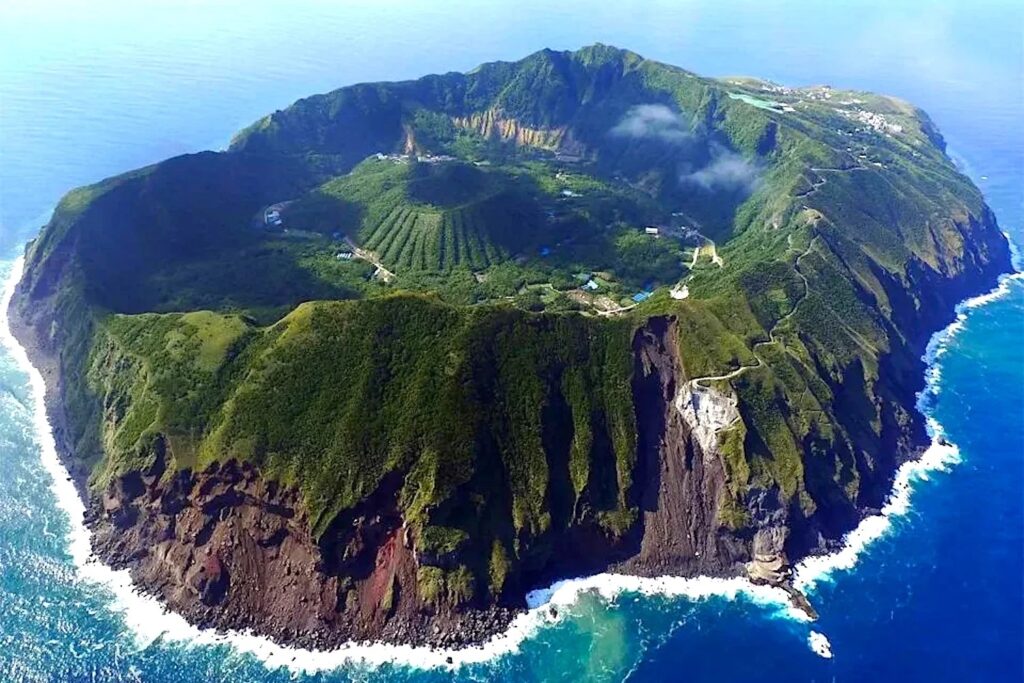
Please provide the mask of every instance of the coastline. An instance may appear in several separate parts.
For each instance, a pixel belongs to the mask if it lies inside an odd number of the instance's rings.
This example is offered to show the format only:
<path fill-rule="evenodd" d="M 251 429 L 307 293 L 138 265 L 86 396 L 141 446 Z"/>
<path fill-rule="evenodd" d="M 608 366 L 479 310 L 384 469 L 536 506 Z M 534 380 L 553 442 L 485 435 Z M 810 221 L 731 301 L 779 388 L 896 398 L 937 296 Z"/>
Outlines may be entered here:
<path fill-rule="evenodd" d="M 516 650 L 520 643 L 545 625 L 565 618 L 558 608 L 572 605 L 583 592 L 594 591 L 607 600 L 625 592 L 700 600 L 715 596 L 733 600 L 742 594 L 756 603 L 774 606 L 786 617 L 801 619 L 801 615 L 789 607 L 789 597 L 782 589 L 755 585 L 745 579 L 660 577 L 646 578 L 617 574 L 602 574 L 562 581 L 527 594 L 528 611 L 516 616 L 507 630 L 482 644 L 450 650 L 379 643 L 351 643 L 335 650 L 317 651 L 280 645 L 266 637 L 238 631 L 218 632 L 192 625 L 182 615 L 168 611 L 156 598 L 139 592 L 127 570 L 115 570 L 95 558 L 91 545 L 91 531 L 82 523 L 86 507 L 76 483 L 59 458 L 56 437 L 49 418 L 45 397 L 48 388 L 41 371 L 31 363 L 28 352 L 12 334 L 8 308 L 24 264 L 21 256 L 12 265 L 0 301 L 0 339 L 29 378 L 34 426 L 40 446 L 42 464 L 53 479 L 51 486 L 59 505 L 69 516 L 69 553 L 82 579 L 107 586 L 112 593 L 114 609 L 123 613 L 126 624 L 139 640 L 147 643 L 161 636 L 200 645 L 227 645 L 257 657 L 269 667 L 284 666 L 293 670 L 310 672 L 328 670 L 350 663 L 377 664 L 396 663 L 416 668 L 454 667 L 487 661 Z M 927 398 L 937 391 L 941 375 L 936 364 L 947 344 L 963 326 L 969 311 L 1008 294 L 1010 281 L 1021 277 L 1020 272 L 1001 276 L 999 284 L 990 292 L 966 299 L 957 306 L 956 319 L 931 337 L 924 358 L 927 364 L 924 389 L 918 396 L 918 408 L 927 416 L 932 445 L 917 459 L 902 464 L 896 472 L 892 489 L 880 513 L 866 517 L 843 538 L 842 546 L 837 552 L 806 557 L 796 564 L 795 581 L 799 589 L 813 591 L 814 585 L 829 578 L 836 570 L 849 570 L 871 542 L 885 535 L 892 526 L 891 519 L 907 512 L 915 482 L 927 478 L 927 472 L 946 469 L 960 459 L 956 447 L 945 441 L 941 426 L 927 415 Z M 825 635 L 812 633 L 809 645 L 822 657 L 828 650 Z"/>
<path fill-rule="evenodd" d="M 964 327 L 970 311 L 1002 298 L 1010 293 L 1010 283 L 1015 280 L 1024 280 L 1024 271 L 1015 271 L 1000 275 L 996 286 L 987 292 L 965 299 L 956 305 L 954 320 L 931 336 L 922 359 L 925 363 L 925 386 L 917 395 L 916 408 L 925 418 L 931 444 L 918 459 L 905 462 L 896 471 L 889 496 L 878 514 L 866 517 L 852 530 L 844 536 L 841 548 L 833 553 L 809 556 L 796 564 L 794 572 L 794 584 L 800 591 L 813 592 L 817 584 L 831 579 L 834 572 L 854 569 L 861 554 L 875 541 L 883 537 L 890 531 L 893 519 L 906 515 L 910 511 L 915 482 L 927 481 L 931 472 L 947 472 L 962 460 L 957 445 L 948 441 L 943 426 L 930 415 L 931 400 L 938 395 L 941 385 L 941 371 L 938 362 L 947 351 L 948 345 Z"/>

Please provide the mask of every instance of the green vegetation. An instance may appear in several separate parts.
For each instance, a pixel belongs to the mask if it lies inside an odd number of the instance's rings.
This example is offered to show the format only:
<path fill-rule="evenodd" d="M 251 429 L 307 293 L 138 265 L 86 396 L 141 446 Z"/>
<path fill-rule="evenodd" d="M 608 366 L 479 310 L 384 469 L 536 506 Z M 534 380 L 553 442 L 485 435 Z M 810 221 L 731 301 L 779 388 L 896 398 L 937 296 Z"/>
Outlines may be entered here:
<path fill-rule="evenodd" d="M 435 605 L 442 603 L 453 605 L 459 605 L 469 602 L 475 595 L 475 579 L 473 573 L 463 564 L 452 570 L 447 571 L 437 567 L 427 565 L 419 567 L 417 574 L 418 590 L 421 598 L 425 603 Z"/>
<path fill-rule="evenodd" d="M 231 458 L 256 462 L 266 475 L 299 488 L 319 534 L 340 514 L 376 490 L 389 472 L 401 472 L 406 483 L 399 497 L 422 550 L 437 554 L 478 555 L 481 567 L 492 563 L 494 543 L 519 543 L 522 557 L 532 552 L 524 541 L 572 522 L 565 514 L 553 519 L 551 507 L 568 510 L 587 505 L 598 523 L 618 534 L 632 504 L 627 498 L 635 456 L 629 321 L 601 321 L 574 315 L 535 316 L 510 308 L 457 308 L 420 296 L 405 295 L 357 302 L 305 304 L 271 327 L 258 330 L 239 318 L 206 312 L 166 315 L 115 316 L 105 321 L 104 343 L 95 348 L 90 376 L 107 403 L 122 402 L 130 409 L 108 418 L 105 464 L 97 482 L 150 465 L 153 437 L 165 438 L 172 468 L 202 468 L 216 460 Z M 471 490 L 477 514 L 445 513 Z M 511 495 L 511 520 L 501 511 Z M 123 364 L 134 369 L 123 374 L 110 369 Z M 573 484 L 564 474 L 574 466 Z"/>
<path fill-rule="evenodd" d="M 493 287 L 471 287 L 470 301 L 515 295 L 526 282 L 572 283 L 571 274 L 580 268 L 607 269 L 636 288 L 651 280 L 667 283 L 682 275 L 682 253 L 677 240 L 652 240 L 639 230 L 645 220 L 659 213 L 647 196 L 579 172 L 566 172 L 540 160 L 483 166 L 453 160 L 421 162 L 405 157 L 364 160 L 350 173 L 322 185 L 287 209 L 286 222 L 298 230 L 348 235 L 401 276 L 401 284 L 421 289 L 434 289 L 460 303 L 464 297 L 452 292 L 449 274 L 457 268 L 482 273 L 482 280 L 517 273 L 521 284 L 494 294 Z"/>
<path fill-rule="evenodd" d="M 94 470 L 94 477 L 99 485 L 126 471 L 146 468 L 155 454 L 151 448 L 154 438 L 163 438 L 176 466 L 192 468 L 203 433 L 224 400 L 231 377 L 232 361 L 251 336 L 252 327 L 241 318 L 200 311 L 185 314 L 114 316 L 107 319 L 93 352 L 88 377 L 95 391 L 123 405 L 123 414 L 108 415 L 104 447 L 107 456 L 101 469 Z M 117 372 L 122 365 L 131 368 L 133 372 Z"/>
<path fill-rule="evenodd" d="M 24 315 L 52 333 L 60 356 L 68 436 L 99 488 L 125 472 L 149 469 L 162 455 L 170 473 L 232 459 L 255 463 L 265 476 L 297 488 L 317 536 L 372 494 L 398 481 L 397 505 L 416 542 L 419 596 L 432 605 L 501 597 L 550 563 L 560 538 L 577 529 L 613 544 L 627 537 L 639 518 L 633 340 L 653 315 L 672 318 L 684 381 L 704 377 L 738 400 L 739 421 L 718 434 L 727 492 L 718 507 L 718 523 L 742 539 L 750 536 L 750 493 L 773 490 L 786 510 L 834 536 L 859 507 L 876 504 L 894 458 L 908 456 L 922 428 L 910 414 L 921 342 L 963 282 L 1005 261 L 1005 246 L 979 193 L 947 160 L 928 117 L 901 102 L 864 93 L 780 88 L 749 80 L 717 82 L 604 45 L 569 53 L 542 51 L 521 61 L 402 83 L 357 85 L 300 101 L 239 133 L 228 152 L 182 156 L 69 193 L 30 251 L 21 304 Z M 640 107 L 668 127 L 653 131 L 632 121 Z M 654 294 L 637 306 L 631 296 L 648 287 Z M 282 226 L 267 220 L 269 207 L 279 207 Z M 669 296 L 685 283 L 687 299 Z"/>

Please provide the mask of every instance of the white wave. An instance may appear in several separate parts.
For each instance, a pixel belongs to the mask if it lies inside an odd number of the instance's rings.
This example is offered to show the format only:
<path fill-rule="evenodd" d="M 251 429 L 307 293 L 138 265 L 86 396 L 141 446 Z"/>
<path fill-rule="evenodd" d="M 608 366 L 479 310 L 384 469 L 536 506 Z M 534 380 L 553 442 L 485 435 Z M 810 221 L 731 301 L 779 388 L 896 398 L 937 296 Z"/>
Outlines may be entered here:
<path fill-rule="evenodd" d="M 970 298 L 962 302 L 957 307 L 958 313 L 985 305 L 989 303 L 1005 296 L 1011 291 L 1011 286 L 1012 282 L 1024 279 L 1024 272 L 1016 272 L 1001 276 L 998 284 L 994 289 L 987 293 Z"/>
<path fill-rule="evenodd" d="M 745 578 L 737 577 L 727 578 L 702 576 L 685 578 L 673 576 L 666 576 L 650 578 L 618 574 L 603 573 L 586 577 L 558 581 L 550 587 L 533 591 L 527 594 L 526 599 L 531 612 L 544 608 L 573 605 L 582 593 L 593 592 L 611 603 L 619 594 L 628 593 L 650 596 L 679 597 L 695 601 L 716 597 L 728 599 L 735 599 L 743 595 L 758 605 L 778 607 L 778 613 L 786 617 L 804 621 L 809 619 L 803 612 L 792 607 L 787 593 L 780 588 L 754 584 Z"/>
<path fill-rule="evenodd" d="M 44 407 L 45 385 L 42 376 L 29 361 L 26 351 L 14 337 L 10 329 L 8 309 L 16 286 L 21 277 L 25 257 L 19 256 L 12 265 L 0 302 L 0 341 L 8 350 L 18 367 L 25 371 L 29 379 L 31 414 L 35 435 L 39 443 L 42 463 L 52 479 L 51 488 L 61 507 L 73 521 L 82 519 L 85 508 L 75 488 L 70 476 L 57 457 L 55 441 Z M 77 565 L 83 562 L 91 553 L 88 536 L 77 532 L 77 527 L 85 528 L 80 522 L 71 524 L 68 551 Z"/>
<path fill-rule="evenodd" d="M 1009 246 L 1012 267 L 1016 271 L 1024 271 L 1024 253 L 1022 253 L 1020 246 L 1014 241 L 1009 232 L 1003 230 L 1003 234 L 1006 239 Z"/>
<path fill-rule="evenodd" d="M 933 442 L 920 459 L 905 463 L 898 469 L 893 484 L 893 488 L 886 502 L 878 514 L 867 517 L 844 537 L 842 547 L 833 553 L 808 557 L 797 564 L 794 573 L 794 586 L 803 591 L 810 590 L 820 581 L 828 579 L 835 571 L 852 569 L 860 556 L 872 542 L 884 536 L 892 527 L 892 518 L 906 514 L 909 510 L 914 481 L 927 480 L 930 472 L 947 470 L 949 466 L 959 461 L 959 452 L 955 445 L 943 442 L 941 427 L 933 420 L 929 420 L 930 430 L 933 434 Z"/>
<path fill-rule="evenodd" d="M 824 634 L 814 631 L 810 631 L 808 638 L 808 644 L 812 651 L 824 658 L 831 659 L 833 655 L 830 642 Z"/>
<path fill-rule="evenodd" d="M 69 516 L 68 551 L 82 579 L 106 587 L 112 594 L 111 607 L 122 614 L 126 626 L 143 648 L 160 638 L 193 646 L 229 646 L 239 653 L 251 654 L 270 668 L 284 667 L 295 672 L 313 673 L 355 664 L 377 665 L 394 664 L 417 668 L 457 668 L 466 664 L 485 663 L 518 650 L 521 643 L 545 625 L 563 619 L 566 611 L 556 609 L 574 604 L 584 592 L 595 592 L 610 602 L 623 592 L 701 600 L 715 596 L 732 600 L 743 594 L 757 604 L 775 606 L 779 615 L 803 621 L 808 617 L 792 607 L 786 593 L 778 588 L 755 585 L 743 578 L 681 577 L 644 578 L 610 573 L 560 581 L 547 588 L 531 592 L 527 597 L 529 610 L 515 618 L 506 631 L 480 645 L 456 649 L 446 649 L 377 643 L 350 643 L 331 651 L 317 651 L 280 645 L 265 637 L 238 631 L 219 632 L 190 625 L 181 615 L 170 612 L 155 598 L 141 594 L 133 584 L 128 571 L 112 569 L 92 555 L 89 530 L 83 523 L 84 505 L 59 457 L 44 406 L 45 383 L 10 330 L 7 310 L 23 268 L 23 257 L 19 257 L 11 269 L 0 302 L 0 341 L 29 376 L 33 424 L 38 438 L 42 463 L 52 479 L 51 487 L 60 508 Z M 845 537 L 843 549 L 829 555 L 807 558 L 796 567 L 795 584 L 805 590 L 840 569 L 850 569 L 868 544 L 888 531 L 892 517 L 908 511 L 913 482 L 959 461 L 957 448 L 943 440 L 941 425 L 929 418 L 929 429 L 935 441 L 919 460 L 905 464 L 897 471 L 893 491 L 880 514 L 866 519 Z M 945 345 L 962 327 L 968 311 L 1003 296 L 1009 289 L 1009 280 L 1022 277 L 1019 273 L 1003 279 L 995 291 L 966 301 L 958 308 L 958 319 L 931 339 L 926 357 L 930 364 L 927 391 L 936 392 L 941 373 L 934 362 L 945 350 Z M 818 655 L 831 658 L 831 648 L 825 635 L 811 631 L 808 642 Z"/>

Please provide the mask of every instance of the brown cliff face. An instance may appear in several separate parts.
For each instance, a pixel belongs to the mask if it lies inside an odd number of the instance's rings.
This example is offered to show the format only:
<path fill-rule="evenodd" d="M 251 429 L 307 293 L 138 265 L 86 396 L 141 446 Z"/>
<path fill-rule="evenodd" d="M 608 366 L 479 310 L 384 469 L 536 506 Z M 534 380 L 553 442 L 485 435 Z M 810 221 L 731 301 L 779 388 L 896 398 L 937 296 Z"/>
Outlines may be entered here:
<path fill-rule="evenodd" d="M 387 498 L 395 492 L 385 490 L 334 526 L 321 540 L 314 539 L 295 492 L 263 480 L 252 467 L 231 462 L 195 475 L 185 470 L 166 477 L 160 469 L 117 479 L 91 508 L 88 521 L 94 532 L 94 547 L 99 556 L 116 567 L 129 568 L 135 581 L 192 621 L 205 626 L 247 628 L 285 642 L 325 648 L 353 640 L 382 640 L 420 644 L 455 645 L 476 641 L 505 627 L 514 612 L 500 608 L 456 611 L 451 604 L 426 605 L 417 597 L 417 565 L 409 536 L 397 517 L 387 514 Z"/>
<path fill-rule="evenodd" d="M 456 127 L 475 132 L 486 138 L 491 138 L 514 143 L 518 146 L 531 147 L 553 151 L 557 150 L 568 154 L 581 155 L 585 153 L 585 147 L 574 137 L 571 129 L 566 126 L 550 128 L 537 128 L 531 127 L 514 118 L 507 117 L 501 110 L 490 109 L 461 117 L 453 117 L 452 122 Z"/>
<path fill-rule="evenodd" d="M 719 514 L 725 493 L 725 475 L 721 456 L 714 450 L 705 453 L 675 404 L 677 395 L 687 380 L 681 366 L 674 318 L 651 318 L 634 336 L 634 397 L 637 416 L 638 452 L 637 500 L 641 513 L 639 528 L 640 541 L 636 554 L 616 567 L 618 571 L 640 575 L 679 574 L 684 575 L 737 573 L 749 556 L 742 543 L 722 530 Z"/>
<path fill-rule="evenodd" d="M 438 565 L 444 558 L 417 557 L 414 538 L 397 511 L 396 496 L 403 481 L 386 478 L 376 492 L 340 516 L 321 538 L 314 538 L 297 492 L 262 478 L 252 466 L 229 462 L 202 472 L 164 472 L 162 453 L 151 470 L 118 478 L 92 502 L 88 520 L 98 555 L 114 566 L 128 568 L 139 585 L 197 624 L 222 628 L 248 628 L 282 642 L 322 648 L 353 640 L 455 646 L 478 642 L 504 629 L 523 605 L 524 592 L 564 577 L 606 571 L 643 575 L 744 575 L 769 582 L 785 582 L 789 561 L 828 547 L 874 505 L 875 495 L 838 518 L 802 518 L 798 509 L 781 501 L 778 490 L 751 489 L 741 502 L 749 521 L 734 531 L 723 524 L 723 506 L 729 495 L 724 459 L 703 425 L 680 407 L 692 385 L 685 373 L 673 317 L 648 319 L 634 334 L 632 391 L 637 430 L 637 463 L 629 498 L 639 513 L 637 521 L 621 538 L 610 538 L 594 526 L 573 522 L 549 541 L 559 549 L 536 567 L 522 567 L 513 589 L 494 599 L 485 590 L 468 600 L 445 593 L 425 602 L 418 582 L 421 565 Z M 48 407 L 65 461 L 74 464 L 71 434 L 64 428 L 61 365 L 53 353 L 62 330 L 46 324 L 47 315 L 13 315 L 16 332 L 48 379 Z M 918 433 L 887 423 L 875 451 L 899 462 L 914 455 Z M 895 349 L 887 363 L 907 365 L 898 376 L 908 378 L 921 364 L 905 360 L 918 352 L 925 331 L 943 321 L 934 316 L 916 324 L 922 332 Z M 946 311 L 957 297 L 978 290 L 977 280 L 953 276 L 941 292 Z M 866 492 L 884 496 L 896 463 L 881 462 L 871 469 L 878 475 Z M 908 308 L 892 286 L 894 306 Z M 85 477 L 80 467 L 77 478 L 86 496 Z M 836 385 L 837 397 L 850 386 Z M 986 269 L 994 279 L 996 265 Z"/>
<path fill-rule="evenodd" d="M 496 598 L 483 589 L 471 600 L 444 592 L 425 602 L 419 583 L 421 566 L 456 565 L 458 558 L 417 557 L 414 540 L 395 505 L 401 479 L 385 479 L 376 492 L 340 516 L 321 538 L 314 538 L 297 492 L 262 478 L 252 466 L 227 463 L 202 472 L 163 472 L 161 453 L 151 471 L 133 473 L 114 481 L 91 505 L 89 519 L 97 555 L 115 566 L 129 568 L 136 582 L 194 623 L 221 628 L 248 628 L 282 642 L 324 648 L 355 640 L 454 646 L 477 642 L 503 630 L 523 605 L 525 591 L 565 577 L 607 571 L 641 575 L 749 575 L 758 581 L 785 582 L 790 561 L 828 547 L 885 497 L 896 465 L 915 454 L 925 442 L 920 417 L 901 421 L 898 414 L 885 419 L 881 433 L 865 442 L 864 449 L 880 459 L 869 467 L 857 503 L 821 507 L 813 517 L 803 517 L 798 506 L 784 504 L 777 490 L 751 489 L 740 502 L 748 519 L 738 531 L 723 524 L 723 506 L 730 496 L 725 465 L 711 427 L 681 408 L 694 389 L 684 370 L 673 317 L 648 319 L 634 334 L 632 391 L 637 430 L 637 463 L 629 499 L 639 512 L 636 523 L 618 539 L 573 518 L 549 539 L 554 552 L 520 570 L 513 585 Z M 911 267 L 911 279 L 934 300 L 919 308 L 898 282 L 884 282 L 897 315 L 910 330 L 883 361 L 893 406 L 909 405 L 921 376 L 920 351 L 928 331 L 942 325 L 955 300 L 984 288 L 1005 264 L 968 251 L 967 259 L 983 264 L 941 277 L 932 270 Z M 64 415 L 65 370 L 57 350 L 88 335 L 73 326 L 54 325 L 59 304 L 46 272 L 20 291 L 11 324 L 48 381 L 48 408 L 61 451 L 87 497 L 86 479 L 81 438 L 70 430 Z M 831 387 L 841 410 L 847 393 L 856 398 L 859 384 L 846 380 Z M 840 424 L 855 413 L 839 410 Z"/>
<path fill-rule="evenodd" d="M 335 646 L 352 639 L 453 646 L 476 642 L 501 631 L 524 605 L 521 595 L 509 601 L 482 597 L 466 602 L 447 594 L 426 603 L 418 583 L 420 565 L 437 565 L 439 558 L 419 557 L 414 550 L 414 538 L 398 512 L 395 499 L 403 483 L 398 476 L 386 478 L 375 493 L 341 515 L 321 538 L 313 538 L 297 492 L 263 479 L 253 466 L 231 462 L 200 472 L 164 472 L 162 442 L 158 441 L 156 463 L 149 471 L 118 477 L 92 506 L 89 517 L 97 553 L 114 566 L 129 568 L 136 582 L 194 622 L 215 627 L 247 628 L 283 641 L 316 647 Z M 635 333 L 633 389 L 639 435 L 637 482 L 631 495 L 641 514 L 636 525 L 622 538 L 612 539 L 587 526 L 569 526 L 555 542 L 573 553 L 555 553 L 544 566 L 523 575 L 522 592 L 562 577 L 603 570 L 640 575 L 739 575 L 751 556 L 751 543 L 724 529 L 719 519 L 726 483 L 721 457 L 716 450 L 704 451 L 675 403 L 684 381 L 674 318 L 661 317 L 651 319 Z"/>
<path fill-rule="evenodd" d="M 477 642 L 503 630 L 523 605 L 524 592 L 563 577 L 606 571 L 640 575 L 747 575 L 756 580 L 785 583 L 789 562 L 828 547 L 884 498 L 895 466 L 925 445 L 919 417 L 904 425 L 890 418 L 865 449 L 889 460 L 870 466 L 861 497 L 850 510 L 838 506 L 805 519 L 797 506 L 783 502 L 777 489 L 751 488 L 740 503 L 748 520 L 736 531 L 723 522 L 723 508 L 730 495 L 723 455 L 708 436 L 709 426 L 681 408 L 695 389 L 685 370 L 673 317 L 650 317 L 634 334 L 632 391 L 637 430 L 637 463 L 629 498 L 639 513 L 637 521 L 621 538 L 610 538 L 592 526 L 571 523 L 550 542 L 560 549 L 536 567 L 522 567 L 513 593 L 493 598 L 484 590 L 468 601 L 446 593 L 425 602 L 418 582 L 421 565 L 443 565 L 443 558 L 419 557 L 395 502 L 403 481 L 387 477 L 376 492 L 340 516 L 322 537 L 314 538 L 297 492 L 263 479 L 252 466 L 227 463 L 202 472 L 163 472 L 161 456 L 151 471 L 131 474 L 114 481 L 92 505 L 89 518 L 98 555 L 115 566 L 129 568 L 136 582 L 198 625 L 250 629 L 284 642 L 324 648 L 355 640 L 454 646 Z M 890 403 L 904 406 L 911 398 L 906 384 L 921 364 L 908 359 L 918 357 L 925 331 L 943 322 L 937 315 L 907 312 L 903 319 L 915 321 L 910 335 L 882 361 L 904 382 L 890 381 L 903 392 Z M 921 270 L 947 311 L 958 297 L 980 289 L 975 279 L 952 276 L 944 289 L 937 286 L 938 277 Z M 53 376 L 60 375 L 46 344 L 35 344 L 32 357 Z M 858 385 L 846 382 L 832 386 L 843 421 L 844 392 L 856 391 Z M 42 327 L 22 322 L 19 337 L 32 340 Z M 891 298 L 896 308 L 909 307 L 893 282 Z M 986 269 L 994 280 L 996 264 Z"/>

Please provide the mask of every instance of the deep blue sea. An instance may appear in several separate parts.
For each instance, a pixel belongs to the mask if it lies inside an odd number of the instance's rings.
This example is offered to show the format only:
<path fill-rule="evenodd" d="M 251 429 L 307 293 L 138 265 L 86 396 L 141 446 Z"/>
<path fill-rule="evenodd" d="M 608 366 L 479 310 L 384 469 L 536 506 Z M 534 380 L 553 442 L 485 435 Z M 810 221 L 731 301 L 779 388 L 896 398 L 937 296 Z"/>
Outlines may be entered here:
<path fill-rule="evenodd" d="M 650 584 L 587 591 L 562 606 L 558 623 L 524 626 L 522 638 L 505 641 L 501 655 L 453 668 L 422 668 L 438 657 L 383 648 L 357 651 L 374 661 L 271 651 L 249 638 L 220 639 L 194 631 L 116 586 L 123 579 L 83 560 L 83 538 L 64 485 L 55 487 L 48 437 L 38 420 L 31 374 L 10 345 L 0 347 L 0 681 L 611 681 L 1024 681 L 1024 280 L 1009 279 L 998 294 L 975 302 L 933 348 L 930 390 L 921 405 L 956 448 L 929 452 L 939 469 L 908 475 L 911 504 L 900 494 L 887 521 L 864 531 L 880 536 L 810 589 L 821 619 L 813 625 L 793 618 L 767 595 L 749 595 L 698 582 L 667 582 L 658 593 Z M 826 83 L 899 95 L 926 109 L 943 131 L 958 162 L 982 189 L 1012 241 L 1024 245 L 1024 6 L 1019 2 L 697 2 L 453 1 L 291 2 L 172 0 L 149 2 L 8 0 L 0 4 L 0 278 L 7 281 L 16 257 L 66 189 L 173 155 L 224 146 L 239 127 L 300 97 L 358 81 L 408 78 L 432 72 L 468 69 L 485 60 L 518 58 L 542 47 L 568 49 L 600 40 L 708 75 L 756 75 L 791 85 Z M 810 645 L 813 640 L 830 643 L 832 658 L 821 657 Z"/>

